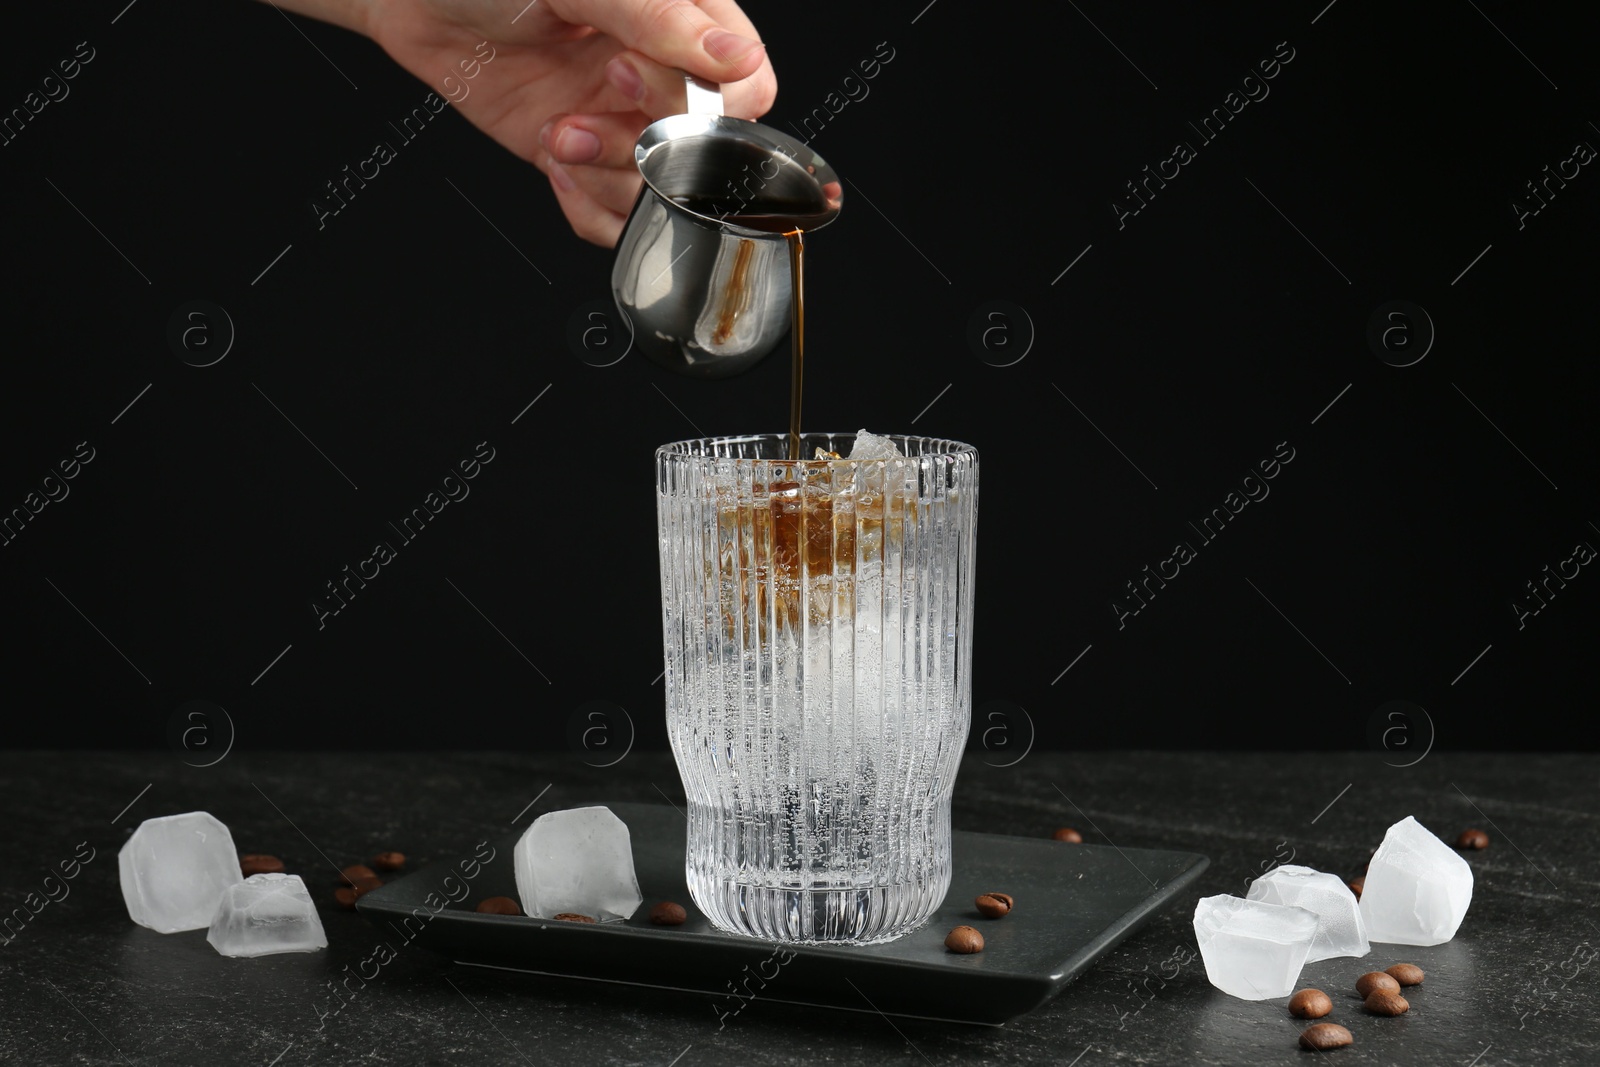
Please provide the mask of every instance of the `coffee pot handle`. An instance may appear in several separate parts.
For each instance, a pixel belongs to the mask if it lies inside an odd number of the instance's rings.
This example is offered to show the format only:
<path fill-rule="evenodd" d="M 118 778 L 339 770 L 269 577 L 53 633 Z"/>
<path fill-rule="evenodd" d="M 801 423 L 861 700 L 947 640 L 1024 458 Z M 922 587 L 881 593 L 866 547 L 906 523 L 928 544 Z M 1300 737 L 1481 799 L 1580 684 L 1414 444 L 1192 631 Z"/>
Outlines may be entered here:
<path fill-rule="evenodd" d="M 724 114 L 722 97 L 719 86 L 685 72 L 686 96 L 686 114 L 695 115 L 721 116 Z"/>

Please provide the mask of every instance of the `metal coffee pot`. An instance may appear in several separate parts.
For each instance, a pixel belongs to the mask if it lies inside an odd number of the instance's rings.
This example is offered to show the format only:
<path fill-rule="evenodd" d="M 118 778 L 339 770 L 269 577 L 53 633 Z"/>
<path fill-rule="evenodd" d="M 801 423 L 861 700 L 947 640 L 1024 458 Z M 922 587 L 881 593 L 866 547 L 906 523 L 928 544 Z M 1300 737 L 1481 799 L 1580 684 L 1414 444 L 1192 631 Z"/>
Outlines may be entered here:
<path fill-rule="evenodd" d="M 634 155 L 644 182 L 617 247 L 611 283 L 617 306 L 631 325 L 635 347 L 656 363 L 693 377 L 720 378 L 743 372 L 768 354 L 789 330 L 792 283 L 785 232 L 818 230 L 839 215 L 843 189 L 833 169 L 805 144 L 763 124 L 723 115 L 720 89 L 685 74 L 689 111 L 654 122 L 641 133 Z"/>

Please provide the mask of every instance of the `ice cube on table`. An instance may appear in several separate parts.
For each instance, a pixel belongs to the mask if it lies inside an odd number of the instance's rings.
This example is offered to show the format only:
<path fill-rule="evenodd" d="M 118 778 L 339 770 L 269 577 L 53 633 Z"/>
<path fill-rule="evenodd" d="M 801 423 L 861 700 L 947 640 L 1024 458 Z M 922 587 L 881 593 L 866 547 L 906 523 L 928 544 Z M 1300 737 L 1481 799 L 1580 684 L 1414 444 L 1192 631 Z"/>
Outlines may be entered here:
<path fill-rule="evenodd" d="M 327 947 L 328 942 L 314 904 L 300 876 L 280 873 L 265 873 L 252 876 L 224 890 L 206 939 L 222 955 L 232 957 L 253 957 L 279 953 L 316 951 Z"/>
<path fill-rule="evenodd" d="M 1210 983 L 1227 994 L 1251 1001 L 1288 996 L 1294 988 L 1319 926 L 1316 914 L 1304 908 L 1267 903 L 1226 895 L 1200 898 L 1192 921 Z"/>
<path fill-rule="evenodd" d="M 1319 926 L 1306 961 L 1313 962 L 1336 957 L 1360 957 L 1370 953 L 1370 946 L 1356 897 L 1343 880 L 1335 875 L 1299 865 L 1287 865 L 1278 867 L 1253 880 L 1247 892 L 1247 900 L 1301 907 L 1315 913 Z"/>
<path fill-rule="evenodd" d="M 515 877 L 519 896 L 525 915 L 548 919 L 562 913 L 584 914 L 599 921 L 628 919 L 643 901 L 636 876 L 628 827 L 604 805 L 553 811 L 537 818 L 514 848 Z"/>
<path fill-rule="evenodd" d="M 193 812 L 144 820 L 119 852 L 119 871 L 124 900 L 131 920 L 164 934 L 209 927 L 225 889 L 243 880 L 238 854 L 228 828 L 207 812 Z"/>
<path fill-rule="evenodd" d="M 890 438 L 872 434 L 862 428 L 857 434 L 848 458 L 852 460 L 880 460 L 902 457 L 902 453 Z"/>
<path fill-rule="evenodd" d="M 1410 816 L 1391 826 L 1368 867 L 1359 907 L 1370 941 L 1426 947 L 1443 943 L 1454 937 L 1471 903 L 1474 879 L 1470 865 L 1450 847 Z"/>

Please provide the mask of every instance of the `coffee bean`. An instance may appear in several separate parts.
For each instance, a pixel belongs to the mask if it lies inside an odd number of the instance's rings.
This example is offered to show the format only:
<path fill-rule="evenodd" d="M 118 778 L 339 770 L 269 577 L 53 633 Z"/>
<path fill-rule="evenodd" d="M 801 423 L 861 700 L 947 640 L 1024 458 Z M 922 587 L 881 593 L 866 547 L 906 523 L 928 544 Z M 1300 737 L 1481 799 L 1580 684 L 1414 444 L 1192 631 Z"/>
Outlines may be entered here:
<path fill-rule="evenodd" d="M 1289 1000 L 1288 1008 L 1291 1014 L 1299 1018 L 1312 1019 L 1321 1018 L 1332 1012 L 1332 1000 L 1321 990 L 1308 988 L 1296 992 Z"/>
<path fill-rule="evenodd" d="M 1353 879 L 1347 884 L 1357 899 L 1360 899 L 1364 889 L 1365 876 L 1361 875 Z"/>
<path fill-rule="evenodd" d="M 1409 1011 L 1409 1003 L 1400 993 L 1381 990 L 1376 990 L 1365 998 L 1364 1006 L 1367 1011 L 1384 1016 L 1397 1016 Z"/>
<path fill-rule="evenodd" d="M 574 913 L 561 913 L 554 916 L 554 919 L 559 920 L 593 924 L 596 920 L 590 916 Z"/>
<path fill-rule="evenodd" d="M 1055 831 L 1053 835 L 1053 839 L 1060 842 L 1075 843 L 1082 843 L 1083 839 L 1081 835 L 1076 829 L 1068 827 L 1063 827 Z"/>
<path fill-rule="evenodd" d="M 1463 831 L 1458 838 L 1456 845 L 1458 849 L 1481 850 L 1488 847 L 1490 838 L 1483 830 L 1472 828 Z"/>
<path fill-rule="evenodd" d="M 654 906 L 649 914 L 649 921 L 655 925 L 670 926 L 680 925 L 686 921 L 687 915 L 686 910 L 679 904 L 672 902 L 661 902 Z"/>
<path fill-rule="evenodd" d="M 376 877 L 375 871 L 364 865 L 357 864 L 345 867 L 340 873 L 339 884 L 344 885 L 354 885 L 358 879 Z"/>
<path fill-rule="evenodd" d="M 285 868 L 282 860 L 275 856 L 263 854 L 246 854 L 240 856 L 240 863 L 242 873 L 246 878 L 256 874 L 269 873 L 282 873 Z"/>
<path fill-rule="evenodd" d="M 1008 894 L 1000 893 L 987 893 L 976 897 L 975 906 L 982 916 L 986 918 L 999 918 L 1005 916 L 1014 906 L 1013 899 Z"/>
<path fill-rule="evenodd" d="M 1414 965 L 1406 963 L 1400 963 L 1387 968 L 1385 972 L 1395 979 L 1402 987 L 1420 985 L 1424 979 L 1424 973 L 1422 969 Z"/>
<path fill-rule="evenodd" d="M 1299 1037 L 1299 1044 L 1305 1050 L 1320 1051 L 1349 1046 L 1353 1041 L 1352 1035 L 1344 1026 L 1331 1023 L 1319 1023 L 1307 1028 Z"/>
<path fill-rule="evenodd" d="M 406 860 L 405 854 L 397 851 L 384 851 L 374 856 L 372 860 L 372 867 L 379 871 L 389 872 L 399 870 L 405 866 Z"/>
<path fill-rule="evenodd" d="M 960 954 L 972 954 L 982 951 L 984 947 L 984 940 L 981 934 L 975 929 L 969 926 L 962 925 L 952 929 L 945 939 L 945 945 L 949 951 Z"/>
<path fill-rule="evenodd" d="M 483 899 L 477 904 L 475 909 L 478 913 L 502 915 L 522 915 L 522 909 L 516 900 L 505 896 L 496 896 Z"/>
<path fill-rule="evenodd" d="M 1363 974 L 1355 983 L 1355 989 L 1361 997 L 1366 998 L 1375 992 L 1385 992 L 1398 994 L 1400 987 L 1398 981 L 1389 974 L 1378 971 Z"/>
<path fill-rule="evenodd" d="M 357 895 L 356 891 L 348 887 L 342 886 L 334 890 L 334 895 L 337 902 L 340 906 L 348 910 L 354 908 Z"/>
<path fill-rule="evenodd" d="M 375 876 L 362 877 L 354 879 L 352 888 L 354 895 L 357 899 L 369 892 L 381 887 L 385 883 Z"/>

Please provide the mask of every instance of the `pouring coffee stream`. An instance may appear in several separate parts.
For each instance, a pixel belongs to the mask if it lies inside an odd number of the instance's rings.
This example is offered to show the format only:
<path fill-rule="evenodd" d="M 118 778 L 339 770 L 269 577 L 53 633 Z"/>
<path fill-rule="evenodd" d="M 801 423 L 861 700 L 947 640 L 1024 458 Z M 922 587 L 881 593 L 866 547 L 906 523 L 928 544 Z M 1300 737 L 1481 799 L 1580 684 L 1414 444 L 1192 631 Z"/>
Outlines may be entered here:
<path fill-rule="evenodd" d="M 803 390 L 804 348 L 804 250 L 803 230 L 796 229 L 785 234 L 787 240 L 791 267 L 791 324 L 792 346 L 790 422 L 789 435 L 789 458 L 792 463 L 800 460 L 801 413 Z"/>
<path fill-rule="evenodd" d="M 804 235 L 832 222 L 842 205 L 842 188 L 832 168 L 808 147 L 765 125 L 723 115 L 720 90 L 685 74 L 688 113 L 653 122 L 636 142 L 635 158 L 644 181 L 621 238 L 611 281 L 617 305 L 633 327 L 634 343 L 654 362 L 693 377 L 726 377 L 754 366 L 789 332 L 792 350 L 789 460 L 799 460 L 804 350 Z"/>

